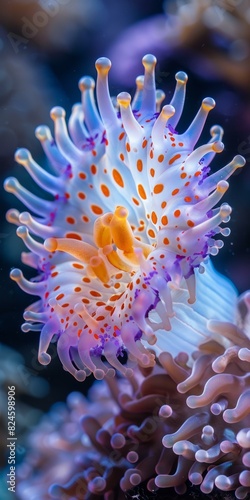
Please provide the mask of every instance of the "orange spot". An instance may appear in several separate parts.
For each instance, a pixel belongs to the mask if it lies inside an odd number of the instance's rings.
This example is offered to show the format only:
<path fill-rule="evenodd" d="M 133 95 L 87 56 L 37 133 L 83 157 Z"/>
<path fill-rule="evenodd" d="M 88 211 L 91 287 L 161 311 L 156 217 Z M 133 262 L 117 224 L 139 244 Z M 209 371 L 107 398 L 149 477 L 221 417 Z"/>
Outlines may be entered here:
<path fill-rule="evenodd" d="M 66 238 L 74 239 L 78 240 L 82 240 L 81 236 L 76 233 L 67 233 L 66 236 Z"/>
<path fill-rule="evenodd" d="M 143 169 L 143 163 L 141 159 L 138 159 L 137 162 L 137 168 L 140 173 Z"/>
<path fill-rule="evenodd" d="M 101 297 L 101 293 L 100 293 L 95 290 L 91 290 L 90 293 L 91 296 L 96 297 Z"/>
<path fill-rule="evenodd" d="M 168 238 L 166 236 L 163 240 L 164 245 L 168 245 L 170 243 Z"/>
<path fill-rule="evenodd" d="M 84 266 L 80 264 L 76 263 L 73 263 L 72 266 L 73 267 L 77 269 L 84 269 Z"/>
<path fill-rule="evenodd" d="M 150 174 L 153 178 L 155 174 L 155 171 L 152 167 L 150 170 Z"/>
<path fill-rule="evenodd" d="M 57 296 L 56 295 L 56 300 L 61 300 L 64 296 L 64 294 L 62 293 L 60 294 Z"/>
<path fill-rule="evenodd" d="M 181 211 L 179 210 L 175 210 L 174 215 L 177 219 L 181 214 Z"/>
<path fill-rule="evenodd" d="M 123 153 L 120 154 L 120 158 L 123 162 L 125 158 Z"/>
<path fill-rule="evenodd" d="M 116 301 L 122 296 L 124 292 L 120 293 L 122 294 L 117 295 L 113 295 L 110 297 L 110 301 Z"/>
<path fill-rule="evenodd" d="M 158 219 L 156 213 L 153 211 L 151 214 L 151 218 L 153 223 L 156 224 Z"/>
<path fill-rule="evenodd" d="M 153 238 L 155 238 L 155 232 L 151 229 L 148 230 L 148 235 Z"/>
<path fill-rule="evenodd" d="M 147 139 L 143 140 L 142 144 L 142 148 L 145 148 L 147 145 L 147 140 L 145 140 Z"/>
<path fill-rule="evenodd" d="M 124 130 L 123 132 L 121 132 L 119 136 L 119 140 L 122 140 L 124 138 L 125 134 Z"/>
<path fill-rule="evenodd" d="M 65 303 L 60 306 L 64 308 L 65 308 L 69 306 L 69 303 Z"/>
<path fill-rule="evenodd" d="M 75 287 L 74 290 L 76 292 L 80 292 L 81 291 L 81 287 Z"/>
<path fill-rule="evenodd" d="M 57 286 L 52 290 L 57 291 L 59 288 L 60 290 L 60 285 Z M 47 298 L 47 297 L 46 296 L 46 298 Z"/>
<path fill-rule="evenodd" d="M 90 283 L 91 282 L 90 278 L 86 277 L 82 278 L 82 281 L 86 283 Z"/>
<path fill-rule="evenodd" d="M 75 225 L 75 219 L 72 217 L 67 217 L 66 220 L 68 223 L 73 225 L 74 223 Z"/>
<path fill-rule="evenodd" d="M 122 177 L 119 172 L 115 169 L 113 169 L 112 174 L 115 181 L 119 186 L 123 188 L 124 186 L 123 178 Z"/>
<path fill-rule="evenodd" d="M 165 254 L 161 254 L 160 257 L 161 259 L 165 258 Z"/>
<path fill-rule="evenodd" d="M 56 277 L 58 274 L 58 272 L 53 272 L 51 275 L 52 278 Z"/>
<path fill-rule="evenodd" d="M 186 187 L 189 186 L 190 182 L 191 181 L 187 181 L 184 186 Z"/>
<path fill-rule="evenodd" d="M 158 156 L 158 162 L 161 163 L 164 161 L 164 155 L 162 154 Z"/>
<path fill-rule="evenodd" d="M 165 201 L 164 200 L 161 204 L 161 208 L 163 209 L 167 206 L 167 202 Z"/>
<path fill-rule="evenodd" d="M 194 223 L 192 220 L 188 220 L 187 223 L 188 226 L 190 227 L 194 227 L 195 224 Z"/>
<path fill-rule="evenodd" d="M 82 220 L 86 223 L 90 222 L 89 221 L 89 218 L 86 216 L 82 216 Z"/>
<path fill-rule="evenodd" d="M 154 155 L 153 150 L 150 150 L 150 158 L 153 159 Z"/>
<path fill-rule="evenodd" d="M 78 192 L 78 197 L 83 200 L 87 197 L 86 196 L 83 192 Z"/>
<path fill-rule="evenodd" d="M 82 332 L 82 329 L 80 329 L 77 331 L 77 335 L 79 338 Z"/>
<path fill-rule="evenodd" d="M 94 214 L 99 215 L 101 215 L 103 212 L 102 208 L 96 205 L 91 205 L 91 210 L 92 210 Z"/>
<path fill-rule="evenodd" d="M 130 144 L 128 143 L 127 142 L 126 147 L 127 152 L 130 152 L 131 148 L 130 149 Z"/>
<path fill-rule="evenodd" d="M 138 192 L 140 196 L 143 200 L 146 200 L 147 198 L 147 196 L 145 192 L 144 188 L 140 183 L 137 188 L 138 190 Z"/>
<path fill-rule="evenodd" d="M 45 295 L 45 299 L 47 299 L 49 295 L 49 292 L 46 292 Z"/>
<path fill-rule="evenodd" d="M 158 194 L 162 192 L 164 188 L 163 184 L 157 184 L 154 186 L 154 190 L 153 190 L 155 194 Z"/>
<path fill-rule="evenodd" d="M 70 198 L 70 194 L 66 192 L 65 194 L 65 198 L 68 199 Z"/>
<path fill-rule="evenodd" d="M 161 219 L 162 224 L 165 226 L 168 224 L 168 218 L 165 214 Z"/>
<path fill-rule="evenodd" d="M 94 150 L 92 150 L 92 155 L 95 156 L 97 155 L 97 152 Z"/>
<path fill-rule="evenodd" d="M 185 202 L 191 202 L 192 200 L 193 199 L 189 196 L 186 196 L 184 199 Z"/>
<path fill-rule="evenodd" d="M 90 300 L 86 298 L 83 298 L 82 301 L 84 304 L 90 304 Z"/>
<path fill-rule="evenodd" d="M 183 142 L 179 142 L 178 144 L 181 148 L 184 144 Z"/>
<path fill-rule="evenodd" d="M 80 172 L 78 175 L 81 180 L 85 180 L 86 178 L 86 174 L 84 172 Z"/>
<path fill-rule="evenodd" d="M 179 188 L 178 190 L 177 188 L 173 190 L 172 193 L 173 196 L 179 193 Z"/>
<path fill-rule="evenodd" d="M 196 171 L 194 175 L 195 177 L 199 177 L 197 176 L 201 175 L 201 171 Z"/>
<path fill-rule="evenodd" d="M 99 316 L 95 319 L 98 321 L 101 321 L 105 319 L 105 317 L 103 316 Z"/>
<path fill-rule="evenodd" d="M 139 202 L 136 198 L 133 197 L 132 200 L 133 201 L 135 205 L 139 206 L 140 203 Z"/>
<path fill-rule="evenodd" d="M 110 191 L 108 187 L 106 185 L 102 184 L 101 185 L 101 190 L 104 195 L 104 196 L 109 197 L 110 195 Z"/>
<path fill-rule="evenodd" d="M 171 165 L 182 156 L 179 154 L 177 154 L 173 156 L 169 161 L 169 165 Z"/>
<path fill-rule="evenodd" d="M 184 171 L 180 176 L 183 180 L 187 175 Z"/>
<path fill-rule="evenodd" d="M 97 169 L 96 165 L 92 164 L 94 165 L 91 165 L 90 169 L 92 174 L 95 175 L 97 173 Z"/>
<path fill-rule="evenodd" d="M 175 138 L 174 137 L 170 137 L 170 139 L 171 141 L 175 141 Z"/>

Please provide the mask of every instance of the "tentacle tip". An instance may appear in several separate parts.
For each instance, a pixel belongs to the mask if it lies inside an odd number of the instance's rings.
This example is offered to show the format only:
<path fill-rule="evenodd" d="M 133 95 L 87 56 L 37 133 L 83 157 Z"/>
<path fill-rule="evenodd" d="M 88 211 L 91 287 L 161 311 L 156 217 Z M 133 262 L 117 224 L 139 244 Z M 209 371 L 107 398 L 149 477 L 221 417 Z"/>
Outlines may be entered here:
<path fill-rule="evenodd" d="M 166 120 L 174 115 L 176 111 L 174 107 L 172 105 L 168 104 L 168 105 L 163 106 L 162 111 L 163 112 L 161 112 L 164 119 L 166 119 Z"/>
<path fill-rule="evenodd" d="M 49 238 L 44 241 L 44 245 L 45 249 L 49 251 L 49 252 L 53 252 L 56 251 L 57 247 L 57 240 L 54 238 Z"/>
<path fill-rule="evenodd" d="M 45 141 L 49 136 L 49 129 L 48 127 L 44 125 L 39 125 L 35 130 L 35 135 L 37 139 L 41 141 Z"/>
<path fill-rule="evenodd" d="M 157 60 L 155 56 L 151 54 L 146 54 L 142 59 L 142 63 L 145 69 L 148 70 L 153 70 L 157 62 Z"/>
<path fill-rule="evenodd" d="M 20 214 L 20 212 L 18 210 L 14 209 L 9 209 L 6 214 L 6 218 L 7 222 L 14 224 L 19 224 L 20 218 L 19 220 Z"/>
<path fill-rule="evenodd" d="M 19 220 L 22 224 L 26 225 L 30 222 L 31 218 L 31 217 L 29 212 L 23 212 L 19 214 Z"/>
<path fill-rule="evenodd" d="M 246 160 L 243 156 L 239 155 L 236 155 L 233 159 L 234 165 L 235 163 L 235 168 L 240 168 L 244 167 L 245 163 L 246 165 Z"/>
<path fill-rule="evenodd" d="M 136 85 L 138 90 L 143 90 L 144 84 L 144 75 L 140 75 L 136 77 Z"/>
<path fill-rule="evenodd" d="M 93 78 L 88 76 L 85 76 L 80 79 L 78 84 L 79 88 L 82 92 L 89 89 L 94 89 L 95 87 L 95 82 Z"/>
<path fill-rule="evenodd" d="M 20 269 L 16 268 L 15 268 L 11 270 L 10 274 L 10 278 L 14 281 L 19 281 L 21 279 L 22 275 L 22 271 Z"/>
<path fill-rule="evenodd" d="M 59 118 L 65 118 L 66 114 L 66 112 L 63 107 L 58 106 L 54 107 L 53 107 L 50 112 L 50 115 L 53 121 L 54 121 Z"/>
<path fill-rule="evenodd" d="M 212 144 L 212 150 L 217 153 L 221 153 L 224 149 L 224 145 L 221 141 L 217 141 Z"/>
<path fill-rule="evenodd" d="M 217 190 L 218 192 L 223 194 L 227 191 L 229 187 L 229 183 L 227 181 L 223 180 L 222 180 L 218 182 L 217 186 Z"/>
<path fill-rule="evenodd" d="M 131 95 L 129 93 L 125 92 L 122 92 L 118 94 L 117 98 L 117 102 L 121 107 L 126 108 L 130 105 L 131 99 Z"/>
<path fill-rule="evenodd" d="M 41 364 L 46 366 L 47 365 L 51 362 L 51 357 L 48 353 L 44 352 L 43 352 L 38 355 L 38 360 L 40 363 Z"/>
<path fill-rule="evenodd" d="M 219 125 L 213 125 L 210 129 L 210 133 L 212 137 L 218 135 L 222 138 L 222 137 L 224 133 L 224 129 Z"/>
<path fill-rule="evenodd" d="M 93 373 L 94 377 L 98 380 L 102 380 L 104 378 L 105 374 L 104 370 L 100 369 L 96 369 Z"/>
<path fill-rule="evenodd" d="M 180 71 L 176 73 L 175 78 L 177 82 L 182 84 L 186 84 L 186 83 L 188 80 L 188 76 L 185 72 L 181 71 Z"/>
<path fill-rule="evenodd" d="M 232 209 L 230 205 L 226 204 L 227 203 L 223 204 L 220 208 L 220 214 L 222 218 L 222 220 L 227 219 L 227 217 L 231 215 Z"/>
<path fill-rule="evenodd" d="M 215 106 L 216 104 L 214 99 L 210 97 L 207 97 L 202 100 L 202 106 L 204 110 L 208 111 L 212 110 Z"/>
<path fill-rule="evenodd" d="M 81 382 L 85 380 L 86 378 L 86 372 L 83 370 L 78 370 L 77 372 L 76 370 L 75 377 L 78 382 Z"/>
<path fill-rule="evenodd" d="M 28 234 L 28 230 L 26 226 L 19 226 L 16 231 L 17 236 L 22 239 L 26 238 Z"/>
<path fill-rule="evenodd" d="M 28 161 L 31 160 L 31 154 L 29 150 L 25 148 L 19 148 L 15 153 L 15 161 L 20 164 L 24 164 Z"/>
<path fill-rule="evenodd" d="M 15 193 L 17 188 L 18 188 L 19 184 L 18 180 L 14 177 L 8 177 L 4 182 L 4 187 L 5 191 L 11 193 Z"/>
<path fill-rule="evenodd" d="M 101 57 L 96 60 L 95 66 L 97 71 L 100 76 L 104 76 L 107 75 L 112 65 L 110 60 L 109 59 L 105 57 Z"/>

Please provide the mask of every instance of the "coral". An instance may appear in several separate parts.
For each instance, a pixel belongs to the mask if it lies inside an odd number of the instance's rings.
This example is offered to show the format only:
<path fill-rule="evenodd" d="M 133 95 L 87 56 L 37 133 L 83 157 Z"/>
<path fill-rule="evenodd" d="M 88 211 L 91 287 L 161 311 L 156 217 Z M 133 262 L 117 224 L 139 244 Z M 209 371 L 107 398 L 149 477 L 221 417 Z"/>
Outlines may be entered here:
<path fill-rule="evenodd" d="M 145 367 L 153 366 L 155 357 L 146 347 L 156 345 L 156 349 L 162 349 L 160 339 L 165 334 L 164 349 L 175 355 L 176 337 L 181 339 L 176 351 L 182 351 L 183 343 L 191 359 L 192 352 L 211 338 L 204 325 L 206 316 L 199 309 L 200 300 L 195 303 L 197 291 L 206 289 L 207 300 L 217 301 L 218 308 L 214 307 L 213 319 L 233 321 L 227 295 L 231 295 L 231 285 L 216 278 L 209 262 L 209 255 L 216 255 L 224 243 L 215 235 L 227 236 L 231 231 L 220 224 L 229 221 L 231 209 L 226 203 L 214 209 L 228 188 L 227 178 L 245 163 L 242 157 L 238 156 L 220 170 L 210 175 L 210 163 L 216 154 L 223 150 L 221 126 L 212 127 L 210 141 L 194 149 L 200 136 L 209 111 L 216 105 L 213 99 L 205 97 L 196 116 L 186 131 L 180 134 L 176 130 L 184 104 L 187 75 L 181 71 L 176 74 L 176 88 L 170 104 L 160 107 L 165 97 L 163 91 L 156 91 L 154 74 L 156 58 L 148 53 L 142 60 L 146 75 L 137 78 L 137 90 L 131 106 L 131 96 L 124 91 L 117 96 L 117 103 L 113 104 L 108 89 L 108 73 L 112 64 L 105 58 L 97 59 L 96 66 L 98 74 L 96 94 L 99 112 L 93 99 L 94 81 L 90 76 L 82 78 L 79 84 L 82 94 L 82 105 L 76 104 L 69 119 L 69 137 L 65 121 L 65 111 L 60 107 L 53 108 L 51 114 L 55 127 L 55 141 L 46 126 L 37 127 L 36 133 L 50 162 L 51 173 L 40 167 L 26 149 L 17 150 L 16 159 L 43 190 L 51 195 L 51 199 L 44 199 L 32 194 L 11 177 L 5 181 L 5 189 L 18 197 L 35 215 L 25 212 L 9 211 L 7 220 L 18 225 L 17 233 L 31 252 L 22 254 L 23 262 L 38 271 L 38 276 L 31 281 L 26 280 L 19 269 L 12 270 L 11 276 L 25 292 L 41 297 L 39 301 L 28 307 L 24 314 L 23 331 L 41 331 L 38 359 L 44 365 L 50 362 L 48 348 L 51 341 L 57 340 L 57 350 L 63 366 L 80 381 L 92 372 L 97 379 L 114 375 L 114 368 L 127 375 L 132 375 L 130 360 L 135 360 Z M 123 365 L 118 358 L 125 350 L 129 353 L 129 365 Z M 103 354 L 111 367 L 106 366 L 100 358 Z M 224 337 L 218 335 L 220 344 L 226 347 Z M 183 332 L 183 323 L 189 326 Z M 211 285 L 211 297 L 207 292 Z M 30 233 L 40 238 L 35 240 Z"/>
<path fill-rule="evenodd" d="M 129 498 L 137 498 L 130 491 L 141 487 L 139 498 L 150 498 L 151 493 L 160 498 L 168 498 L 168 488 L 174 488 L 179 495 L 185 494 L 188 484 L 192 484 L 210 498 L 215 498 L 218 491 L 229 493 L 234 491 L 237 499 L 246 499 L 250 491 L 250 451 L 249 404 L 250 378 L 249 374 L 250 354 L 249 326 L 250 304 L 250 294 L 246 293 L 239 299 L 238 324 L 209 321 L 209 328 L 229 338 L 235 345 L 225 350 L 215 342 L 194 353 L 192 369 L 187 365 L 188 355 L 182 351 L 174 358 L 167 352 L 162 352 L 156 365 L 151 368 L 134 370 L 133 377 L 118 379 L 107 378 L 103 381 L 96 381 L 92 388 L 91 401 L 87 402 L 80 394 L 70 394 L 66 405 L 56 406 L 43 420 L 30 436 L 30 450 L 24 462 L 20 467 L 18 493 L 21 500 L 40 498 L 70 499 L 75 500 L 102 498 L 106 500 Z M 105 381 L 109 385 L 110 395 L 105 388 Z"/>
<path fill-rule="evenodd" d="M 158 14 L 142 20 L 126 28 L 117 38 L 110 48 L 110 55 L 115 65 L 115 80 L 131 83 L 131 73 L 136 67 L 136 56 L 132 60 L 129 56 L 131 48 L 138 58 L 149 49 L 154 50 L 160 60 L 165 58 L 185 61 L 190 70 L 197 72 L 199 76 L 211 79 L 216 76 L 231 83 L 242 90 L 249 91 L 249 79 L 250 41 L 249 36 L 250 12 L 248 0 L 166 0 L 163 4 L 164 14 Z"/>

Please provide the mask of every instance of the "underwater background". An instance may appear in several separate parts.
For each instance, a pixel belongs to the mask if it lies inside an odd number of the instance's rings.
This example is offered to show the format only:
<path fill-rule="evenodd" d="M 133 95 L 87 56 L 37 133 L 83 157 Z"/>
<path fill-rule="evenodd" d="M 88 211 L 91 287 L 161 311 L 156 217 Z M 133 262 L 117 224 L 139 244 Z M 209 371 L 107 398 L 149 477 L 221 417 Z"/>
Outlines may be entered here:
<path fill-rule="evenodd" d="M 86 74 L 95 78 L 94 60 L 105 55 L 113 61 L 109 82 L 111 96 L 123 91 L 133 92 L 135 79 L 141 72 L 141 57 L 147 53 L 153 53 L 157 58 L 156 85 L 166 93 L 166 103 L 174 90 L 174 76 L 177 71 L 186 71 L 189 77 L 184 116 L 179 128 L 184 131 L 204 97 L 212 96 L 218 104 L 209 117 L 203 139 L 211 125 L 218 124 L 224 128 L 225 151 L 211 164 L 217 170 L 238 154 L 245 156 L 247 165 L 233 174 L 226 197 L 233 209 L 230 223 L 231 233 L 220 252 L 213 260 L 215 268 L 232 281 L 240 293 L 250 288 L 250 84 L 250 8 L 247 1 L 206 1 L 150 0 L 146 3 L 142 0 L 67 0 L 54 2 L 48 0 L 10 1 L 0 0 L 0 136 L 1 186 L 7 176 L 16 176 L 36 193 L 36 187 L 24 170 L 14 162 L 14 153 L 17 148 L 24 147 L 30 150 L 39 164 L 44 165 L 44 154 L 33 132 L 39 124 L 52 125 L 49 113 L 53 106 L 63 106 L 68 114 L 73 104 L 79 101 L 78 80 Z M 0 433 L 0 466 L 5 464 L 6 386 L 14 384 L 17 388 L 17 431 L 20 447 L 16 457 L 21 463 L 25 450 L 25 440 L 28 431 L 54 403 L 65 400 L 70 392 L 79 391 L 86 394 L 94 379 L 90 376 L 82 385 L 64 370 L 56 354 L 48 366 L 40 365 L 37 360 L 39 333 L 34 332 L 22 333 L 21 328 L 23 311 L 33 300 L 21 291 L 9 277 L 10 269 L 19 264 L 21 251 L 25 250 L 21 240 L 16 238 L 15 227 L 6 222 L 5 214 L 13 202 L 9 194 L 1 189 L 1 228 L 0 233 L 1 257 L 0 304 L 1 308 L 0 359 L 0 406 L 2 427 Z M 0 491 L 9 498 L 4 488 L 2 471 L 0 482 Z M 32 271 L 26 270 L 25 276 L 32 277 Z M 21 210 L 22 205 L 18 202 L 14 205 Z M 193 492 L 193 498 L 199 498 L 198 493 Z M 221 494 L 217 498 L 228 498 Z"/>

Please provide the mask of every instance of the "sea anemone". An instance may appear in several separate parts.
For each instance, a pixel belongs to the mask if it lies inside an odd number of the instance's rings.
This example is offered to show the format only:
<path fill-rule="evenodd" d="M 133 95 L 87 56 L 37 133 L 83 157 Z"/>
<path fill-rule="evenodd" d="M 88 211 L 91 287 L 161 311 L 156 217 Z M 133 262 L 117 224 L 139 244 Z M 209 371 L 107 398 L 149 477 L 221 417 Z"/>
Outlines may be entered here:
<path fill-rule="evenodd" d="M 81 381 L 90 373 L 101 379 L 105 374 L 114 375 L 113 367 L 128 375 L 132 370 L 123 366 L 118 358 L 125 350 L 144 367 L 154 365 L 154 356 L 144 347 L 157 342 L 157 332 L 164 330 L 167 349 L 171 352 L 167 331 L 174 331 L 176 337 L 183 337 L 183 322 L 192 326 L 189 318 L 197 314 L 196 297 L 196 280 L 200 283 L 199 287 L 206 287 L 209 280 L 209 254 L 215 255 L 223 245 L 222 240 L 216 240 L 216 234 L 229 235 L 230 229 L 221 227 L 221 223 L 229 221 L 231 209 L 225 202 L 218 208 L 214 208 L 228 188 L 227 178 L 246 161 L 240 156 L 235 157 L 228 165 L 211 175 L 209 165 L 215 154 L 223 150 L 221 126 L 212 127 L 210 141 L 194 150 L 209 111 L 216 105 L 212 98 L 205 98 L 195 118 L 184 133 L 178 134 L 176 127 L 182 113 L 187 77 L 183 72 L 177 73 L 175 92 L 170 104 L 160 107 L 165 95 L 160 91 L 156 91 L 154 77 L 155 57 L 149 54 L 142 59 L 146 75 L 137 79 L 137 90 L 131 107 L 129 93 L 123 92 L 117 96 L 117 110 L 110 98 L 107 79 L 111 64 L 105 57 L 96 61 L 98 113 L 93 97 L 94 81 L 91 77 L 82 78 L 79 85 L 82 92 L 82 104 L 75 105 L 69 120 L 70 140 L 65 123 L 65 111 L 59 107 L 53 108 L 50 114 L 55 124 L 55 142 L 46 126 L 37 127 L 36 133 L 54 171 L 53 175 L 41 168 L 26 149 L 16 151 L 16 161 L 24 166 L 36 183 L 53 196 L 53 200 L 39 198 L 28 191 L 14 178 L 5 180 L 5 189 L 18 197 L 36 216 L 11 210 L 6 214 L 9 221 L 18 225 L 17 233 L 31 252 L 22 254 L 23 263 L 38 270 L 39 276 L 28 282 L 19 269 L 12 269 L 11 276 L 27 294 L 39 296 L 40 300 L 27 308 L 24 315 L 23 331 L 41 331 L 38 359 L 45 366 L 51 361 L 47 350 L 51 341 L 57 339 L 57 350 L 64 368 Z M 225 320 L 230 307 L 225 293 L 219 291 L 219 281 L 210 299 L 224 303 L 225 315 L 219 319 Z M 197 340 L 198 322 L 193 330 L 195 336 L 186 338 L 189 344 L 199 345 L 205 338 Z M 106 368 L 101 359 L 102 354 L 113 368 Z M 31 233 L 46 241 L 35 240 Z M 202 336 L 207 334 L 202 327 Z"/>
<path fill-rule="evenodd" d="M 187 75 L 181 71 L 176 74 L 176 87 L 171 103 L 160 107 L 165 97 L 163 92 L 155 89 L 155 57 L 149 54 L 142 59 L 145 70 L 144 77 L 137 77 L 137 90 L 131 106 L 130 94 L 121 92 L 113 103 L 108 90 L 108 73 L 112 63 L 106 58 L 97 59 L 97 110 L 93 93 L 95 84 L 91 77 L 82 78 L 79 84 L 82 94 L 82 104 L 76 104 L 69 119 L 69 137 L 65 121 L 65 111 L 60 107 L 53 108 L 51 114 L 55 127 L 55 141 L 47 127 L 39 126 L 36 131 L 54 173 L 48 172 L 37 164 L 27 149 L 18 149 L 15 160 L 26 169 L 34 180 L 53 199 L 42 199 L 23 188 L 15 178 L 5 180 L 5 189 L 19 198 L 35 215 L 11 209 L 7 215 L 9 221 L 18 225 L 17 233 L 31 252 L 22 254 L 22 261 L 39 272 L 31 281 L 26 280 L 19 269 L 12 269 L 11 276 L 26 293 L 40 297 L 39 301 L 28 307 L 24 314 L 23 331 L 41 331 L 38 359 L 45 366 L 52 359 L 47 351 L 51 341 L 57 340 L 57 351 L 64 368 L 81 381 L 91 372 L 98 380 L 107 375 L 114 376 L 114 367 L 126 375 L 132 375 L 132 368 L 117 359 L 125 352 L 142 366 L 149 367 L 155 364 L 154 354 L 149 350 L 164 335 L 164 349 L 175 355 L 184 349 L 191 356 L 192 352 L 212 338 L 206 327 L 207 311 L 201 308 L 202 297 L 195 303 L 197 293 L 204 294 L 204 302 L 214 302 L 212 320 L 235 322 L 227 294 L 231 287 L 223 278 L 215 277 L 209 261 L 209 255 L 216 255 L 224 243 L 216 235 L 227 236 L 231 230 L 220 225 L 230 219 L 231 207 L 225 203 L 214 209 L 228 188 L 227 178 L 246 161 L 238 155 L 230 163 L 211 175 L 209 164 L 216 154 L 223 150 L 222 138 L 223 130 L 217 125 L 211 128 L 211 140 L 195 149 L 208 114 L 215 105 L 213 98 L 205 98 L 191 124 L 185 132 L 179 134 L 176 129 L 183 110 Z M 219 341 L 225 348 L 225 337 L 219 336 Z M 103 354 L 110 366 L 103 363 Z"/>

